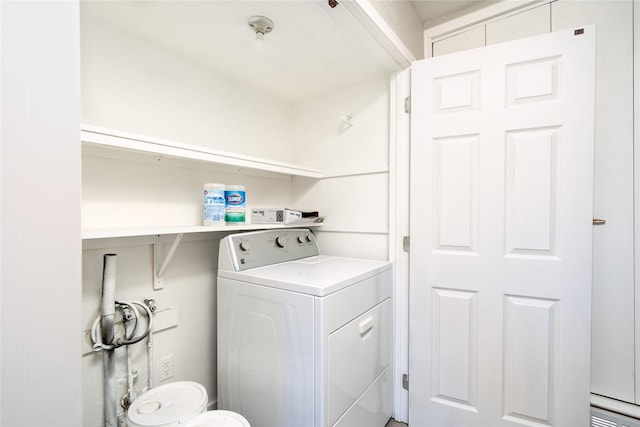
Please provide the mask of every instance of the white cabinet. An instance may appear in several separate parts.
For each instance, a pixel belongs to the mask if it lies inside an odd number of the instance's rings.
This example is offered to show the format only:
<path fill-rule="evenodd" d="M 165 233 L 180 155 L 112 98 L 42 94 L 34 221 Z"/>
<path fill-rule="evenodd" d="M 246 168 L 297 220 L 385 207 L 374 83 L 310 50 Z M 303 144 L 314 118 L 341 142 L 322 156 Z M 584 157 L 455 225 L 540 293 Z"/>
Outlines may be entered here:
<path fill-rule="evenodd" d="M 433 57 L 452 53 L 464 50 L 486 46 L 486 30 L 484 25 L 482 25 L 468 30 L 450 37 L 437 41 L 432 44 L 432 55 Z"/>
<path fill-rule="evenodd" d="M 460 24 L 448 23 L 426 30 L 425 35 L 425 44 L 431 51 L 431 57 L 480 47 L 550 32 L 551 24 L 551 4 L 547 3 L 515 13 L 509 11 L 505 16 L 501 15 L 488 19 L 479 17 L 475 19 L 473 17 L 460 19 Z M 452 31 L 440 36 L 442 28 L 453 26 L 464 25 L 464 29 Z M 510 6 L 497 5 L 496 7 L 501 8 Z"/>
<path fill-rule="evenodd" d="M 486 24 L 486 44 L 490 45 L 551 32 L 551 4 L 545 4 L 540 6 L 518 13 L 507 18 L 490 22 Z"/>
<path fill-rule="evenodd" d="M 553 30 L 570 28 L 585 22 L 597 23 L 596 106 L 594 184 L 594 218 L 605 219 L 606 224 L 594 226 L 592 306 L 592 393 L 625 402 L 640 404 L 635 394 L 639 378 L 634 359 L 639 343 L 635 342 L 634 273 L 633 136 L 633 1 L 609 1 L 580 2 L 579 8 L 572 2 L 559 1 L 553 4 Z"/>

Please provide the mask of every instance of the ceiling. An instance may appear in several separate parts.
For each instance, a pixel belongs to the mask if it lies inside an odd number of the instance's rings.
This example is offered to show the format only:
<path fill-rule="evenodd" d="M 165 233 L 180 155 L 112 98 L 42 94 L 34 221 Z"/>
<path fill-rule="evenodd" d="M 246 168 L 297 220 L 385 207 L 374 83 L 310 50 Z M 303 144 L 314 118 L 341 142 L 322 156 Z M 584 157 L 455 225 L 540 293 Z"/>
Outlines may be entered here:
<path fill-rule="evenodd" d="M 297 102 L 364 81 L 389 72 L 389 56 L 344 7 L 329 8 L 326 0 L 211 0 L 201 1 L 179 0 L 153 1 L 85 0 L 81 2 L 83 25 L 90 25 L 92 19 L 98 19 L 119 30 L 135 35 L 234 79 L 289 102 Z M 466 0 L 413 0 L 412 3 L 423 21 L 429 22 L 479 2 Z M 255 34 L 246 21 L 252 15 L 265 15 L 274 22 L 273 31 L 266 35 L 263 50 L 256 48 Z"/>

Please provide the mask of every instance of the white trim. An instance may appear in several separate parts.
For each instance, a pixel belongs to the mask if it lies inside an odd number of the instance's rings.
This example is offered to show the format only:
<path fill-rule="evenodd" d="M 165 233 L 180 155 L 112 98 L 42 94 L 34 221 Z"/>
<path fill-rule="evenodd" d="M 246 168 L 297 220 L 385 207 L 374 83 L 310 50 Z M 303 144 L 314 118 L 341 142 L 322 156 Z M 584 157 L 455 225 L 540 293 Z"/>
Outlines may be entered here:
<path fill-rule="evenodd" d="M 169 157 L 176 159 L 231 166 L 237 168 L 241 168 L 287 175 L 302 176 L 312 178 L 320 178 L 321 171 L 302 166 L 274 161 L 211 149 L 206 147 L 185 144 L 168 140 L 85 124 L 81 128 L 81 141 L 87 145 L 97 148 L 116 149 L 126 152 L 143 153 Z"/>
<path fill-rule="evenodd" d="M 410 134 L 410 115 L 404 112 L 404 99 L 410 95 L 410 69 L 406 69 L 393 76 L 390 89 L 391 108 L 390 113 L 390 160 L 391 170 L 389 184 L 390 197 L 389 201 L 390 205 L 389 218 L 390 227 L 389 234 L 389 256 L 394 265 L 394 355 L 393 381 L 394 387 L 394 417 L 397 421 L 408 422 L 409 407 L 409 392 L 402 388 L 402 375 L 409 373 L 408 352 L 409 347 L 408 330 L 409 274 L 408 265 L 409 255 L 403 249 L 403 236 L 409 236 L 409 156 Z"/>
<path fill-rule="evenodd" d="M 424 32 L 424 40 L 425 58 L 429 58 L 433 56 L 432 44 L 437 41 L 466 31 L 472 28 L 519 13 L 555 1 L 555 0 L 506 0 L 448 21 L 430 28 L 427 28 Z"/>
<path fill-rule="evenodd" d="M 383 235 L 387 236 L 389 233 L 389 227 L 363 228 L 357 228 L 359 229 L 351 228 L 347 228 L 327 226 L 323 226 L 322 228 L 319 228 L 313 231 L 316 232 L 330 233 L 353 234 L 362 234 L 379 235 Z"/>
<path fill-rule="evenodd" d="M 378 166 L 374 166 L 363 168 L 357 168 L 340 170 L 328 171 L 323 172 L 320 178 L 322 180 L 327 179 L 338 178 L 367 175 L 385 174 L 390 172 L 388 165 L 380 165 Z"/>
<path fill-rule="evenodd" d="M 82 242 L 82 250 L 117 248 L 123 247 L 152 245 L 157 242 L 158 235 L 162 242 L 167 243 L 171 242 L 175 235 L 170 233 L 168 234 L 150 234 L 135 236 L 122 236 L 113 238 L 109 237 L 90 239 L 84 239 Z M 233 230 L 226 231 L 225 230 L 217 232 L 209 232 L 185 234 L 180 242 L 187 242 L 205 240 L 218 240 L 225 235 L 234 232 Z"/>
<path fill-rule="evenodd" d="M 88 229 L 82 230 L 82 240 L 87 240 L 117 238 L 125 237 L 148 236 L 179 234 L 208 233 L 215 232 L 238 231 L 249 231 L 265 229 L 292 228 L 301 228 L 320 227 L 322 223 L 295 223 L 286 225 L 280 224 L 254 224 L 210 226 L 182 226 L 122 228 Z"/>
<path fill-rule="evenodd" d="M 398 237 L 396 227 L 397 223 L 396 206 L 402 200 L 398 198 L 397 183 L 397 177 L 400 169 L 396 167 L 397 147 L 399 143 L 397 135 L 399 125 L 401 122 L 399 118 L 399 104 L 398 99 L 402 97 L 397 88 L 397 76 L 391 76 L 389 88 L 389 158 L 390 170 L 388 182 L 388 221 L 389 225 L 388 246 L 388 252 L 389 260 L 394 264 L 393 276 L 394 284 L 393 288 L 392 323 L 392 377 L 393 417 L 397 419 L 398 408 L 397 407 L 402 395 L 402 389 L 398 385 L 398 378 L 401 378 L 401 369 L 402 361 L 398 356 L 401 352 L 401 344 L 398 339 L 399 319 L 401 300 L 396 294 L 398 269 L 397 262 L 396 247 Z"/>
<path fill-rule="evenodd" d="M 635 356 L 635 403 L 640 404 L 640 353 L 638 350 L 640 344 L 640 265 L 638 259 L 638 254 L 640 254 L 640 80 L 637 73 L 640 72 L 640 0 L 634 0 L 632 5 L 633 10 L 633 107 L 634 175 L 634 257 L 635 263 L 634 267 L 635 307 L 635 345 L 636 349 Z M 636 408 L 636 416 L 640 418 L 640 409 Z"/>
<path fill-rule="evenodd" d="M 364 29 L 368 31 L 372 38 L 378 42 L 387 52 L 397 64 L 396 70 L 400 70 L 409 66 L 416 58 L 387 23 L 367 0 L 340 1 L 340 5 L 356 19 Z"/>
<path fill-rule="evenodd" d="M 640 419 L 640 407 L 635 405 L 599 395 L 591 394 L 591 406 L 610 411 L 631 417 Z"/>

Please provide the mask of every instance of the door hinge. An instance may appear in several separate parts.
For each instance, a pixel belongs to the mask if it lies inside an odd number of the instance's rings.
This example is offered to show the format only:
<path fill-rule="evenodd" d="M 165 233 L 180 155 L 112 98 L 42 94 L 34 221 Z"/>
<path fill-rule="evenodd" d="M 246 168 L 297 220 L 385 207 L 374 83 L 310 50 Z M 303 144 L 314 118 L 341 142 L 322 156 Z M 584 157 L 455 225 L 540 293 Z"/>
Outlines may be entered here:
<path fill-rule="evenodd" d="M 404 112 L 407 113 L 411 113 L 411 96 L 407 96 L 404 100 Z"/>
<path fill-rule="evenodd" d="M 402 385 L 403 389 L 408 390 L 409 390 L 409 379 L 408 374 L 403 374 L 402 377 Z"/>
<path fill-rule="evenodd" d="M 403 236 L 403 251 L 405 252 L 409 252 L 410 248 L 410 236 Z"/>

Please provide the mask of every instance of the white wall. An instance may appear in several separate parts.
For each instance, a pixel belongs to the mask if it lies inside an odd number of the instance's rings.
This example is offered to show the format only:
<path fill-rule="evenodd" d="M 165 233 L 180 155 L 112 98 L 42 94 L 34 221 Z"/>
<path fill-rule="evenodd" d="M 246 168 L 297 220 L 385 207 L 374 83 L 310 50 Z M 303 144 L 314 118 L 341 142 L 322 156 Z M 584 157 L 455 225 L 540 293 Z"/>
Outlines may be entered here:
<path fill-rule="evenodd" d="M 0 424 L 4 426 L 81 426 L 80 344 L 77 327 L 80 321 L 81 272 L 80 259 L 80 148 L 78 138 L 78 125 L 80 116 L 78 3 L 74 1 L 4 2 L 0 3 L 1 26 L 1 74 L 2 101 L 0 163 L 1 204 L 0 219 L 0 259 L 1 319 Z"/>
<path fill-rule="evenodd" d="M 216 274 L 218 250 L 218 240 L 224 233 L 215 233 L 215 237 L 191 235 L 184 238 L 169 265 L 164 276 L 164 289 L 153 291 L 153 239 L 141 237 L 137 238 L 111 239 L 107 242 L 86 242 L 83 254 L 82 324 L 84 340 L 82 366 L 83 416 L 82 426 L 103 426 L 102 354 L 91 352 L 87 334 L 93 321 L 99 314 L 103 257 L 105 253 L 117 253 L 116 286 L 116 299 L 124 301 L 132 300 L 142 302 L 147 298 L 155 299 L 157 310 L 155 317 L 159 331 L 154 334 L 153 341 L 155 386 L 171 381 L 187 380 L 201 383 L 207 390 L 211 405 L 216 401 Z M 134 384 L 135 391 L 140 393 L 146 388 L 148 376 L 146 344 L 146 340 L 131 347 L 133 367 L 139 374 Z M 116 351 L 116 377 L 118 381 L 118 398 L 126 394 L 126 351 L 122 348 Z M 173 355 L 174 365 L 174 377 L 164 382 L 159 382 L 157 361 L 166 355 Z M 172 312 L 168 318 L 177 317 L 176 323 L 170 322 L 168 328 L 163 328 L 168 310 Z"/>
<path fill-rule="evenodd" d="M 293 117 L 296 162 L 306 158 L 315 167 L 321 169 L 326 177 L 314 184 L 304 180 L 297 180 L 294 187 L 295 204 L 302 209 L 318 210 L 327 217 L 324 225 L 317 233 L 322 250 L 335 255 L 381 259 L 388 259 L 389 201 L 389 84 L 390 76 L 384 75 L 378 78 L 316 98 L 295 105 Z M 352 126 L 345 124 L 340 118 L 348 114 L 352 115 Z"/>
<path fill-rule="evenodd" d="M 96 229 L 105 228 L 105 224 L 115 228 L 190 225 L 201 225 L 203 221 L 203 184 L 207 182 L 244 185 L 246 192 L 246 207 L 247 211 L 253 207 L 289 207 L 293 199 L 290 177 L 261 177 L 235 174 L 223 171 L 210 169 L 199 169 L 165 165 L 163 161 L 156 160 L 150 163 L 84 155 L 82 175 L 82 229 Z"/>
<path fill-rule="evenodd" d="M 323 170 L 323 175 L 338 175 L 361 170 L 388 168 L 389 118 L 389 76 L 385 74 L 376 79 L 368 81 L 293 105 L 293 141 L 292 148 L 295 163 L 308 163 L 313 167 Z M 351 113 L 353 126 L 349 127 L 341 118 Z"/>

